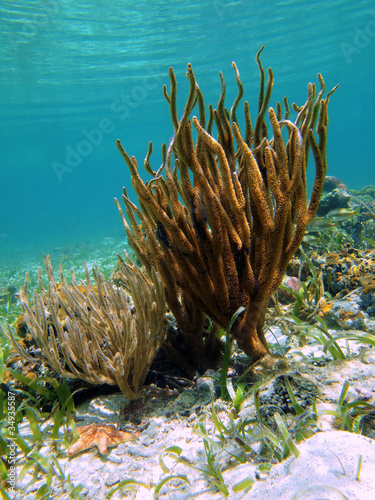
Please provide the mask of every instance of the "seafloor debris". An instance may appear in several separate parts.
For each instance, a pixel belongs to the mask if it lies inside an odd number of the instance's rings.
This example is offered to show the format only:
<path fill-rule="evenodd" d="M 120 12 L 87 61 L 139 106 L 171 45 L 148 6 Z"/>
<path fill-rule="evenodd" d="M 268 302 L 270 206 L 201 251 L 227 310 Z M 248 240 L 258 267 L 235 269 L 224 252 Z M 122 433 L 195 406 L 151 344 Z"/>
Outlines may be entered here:
<path fill-rule="evenodd" d="M 287 378 L 295 398 L 299 406 L 305 410 L 312 405 L 318 393 L 318 389 L 314 383 L 306 378 L 289 374 L 276 377 L 269 389 L 262 394 L 259 399 L 261 416 L 269 423 L 273 423 L 272 417 L 276 411 L 282 414 L 296 414 L 295 404 L 291 400 L 286 383 Z"/>
<path fill-rule="evenodd" d="M 375 250 L 360 250 L 349 247 L 339 251 L 321 254 L 312 253 L 311 259 L 314 265 L 319 269 L 323 271 L 323 277 L 325 290 L 333 296 L 343 297 L 352 291 L 360 287 L 362 288 L 363 300 L 367 307 L 371 306 L 368 298 L 374 294 L 375 286 Z"/>

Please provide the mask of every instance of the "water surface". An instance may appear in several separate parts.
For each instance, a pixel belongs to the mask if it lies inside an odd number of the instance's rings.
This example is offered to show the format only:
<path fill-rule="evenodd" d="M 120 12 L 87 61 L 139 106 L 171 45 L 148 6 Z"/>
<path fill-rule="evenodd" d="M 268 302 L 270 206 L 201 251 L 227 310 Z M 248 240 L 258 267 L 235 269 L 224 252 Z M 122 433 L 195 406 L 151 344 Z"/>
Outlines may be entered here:
<path fill-rule="evenodd" d="M 123 228 L 112 198 L 121 196 L 122 185 L 130 187 L 129 174 L 116 148 L 115 141 L 119 137 L 130 154 L 135 155 L 142 164 L 150 139 L 155 143 L 154 166 L 160 165 L 160 145 L 170 139 L 172 131 L 168 107 L 162 95 L 162 85 L 168 83 L 168 68 L 173 65 L 178 81 L 178 100 L 181 113 L 187 96 L 186 65 L 191 62 L 207 103 L 217 101 L 220 89 L 218 71 L 224 72 L 228 87 L 228 107 L 237 92 L 231 62 L 236 61 L 253 114 L 256 114 L 259 76 L 254 56 L 262 44 L 266 45 L 262 59 L 265 67 L 272 66 L 275 76 L 273 103 L 285 96 L 301 105 L 305 101 L 307 81 L 316 81 L 316 74 L 321 71 L 329 89 L 339 82 L 340 88 L 331 100 L 328 154 L 329 174 L 339 176 L 349 187 L 356 188 L 375 182 L 372 118 L 374 114 L 375 4 L 368 0 L 357 1 L 307 2 L 300 0 L 276 1 L 201 1 L 93 0 L 82 2 L 66 0 L 13 1 L 3 0 L 0 7 L 0 110 L 1 114 L 0 255 L 3 259 L 33 251 L 50 252 L 53 248 L 111 237 L 123 238 Z"/>

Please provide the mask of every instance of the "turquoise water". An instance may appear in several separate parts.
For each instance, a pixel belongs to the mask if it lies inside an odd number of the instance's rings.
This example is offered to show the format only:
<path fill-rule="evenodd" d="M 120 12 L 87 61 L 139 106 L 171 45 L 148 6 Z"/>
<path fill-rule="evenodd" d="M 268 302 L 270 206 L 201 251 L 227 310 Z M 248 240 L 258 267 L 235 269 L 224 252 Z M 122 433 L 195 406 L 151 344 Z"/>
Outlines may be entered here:
<path fill-rule="evenodd" d="M 372 118 L 375 113 L 375 5 L 374 1 L 241 1 L 156 1 L 96 0 L 76 2 L 67 0 L 12 1 L 2 0 L 0 8 L 0 106 L 1 114 L 0 257 L 5 258 L 31 251 L 49 252 L 56 247 L 109 237 L 122 238 L 124 233 L 113 199 L 121 196 L 122 186 L 130 184 L 128 171 L 116 148 L 115 141 L 120 137 L 125 148 L 142 163 L 150 140 L 154 142 L 154 167 L 160 166 L 160 144 L 169 141 L 172 131 L 168 107 L 162 95 L 162 84 L 168 83 L 168 67 L 173 65 L 178 81 L 180 113 L 187 97 L 186 64 L 191 62 L 207 103 L 217 101 L 220 89 L 218 71 L 224 72 L 228 88 L 228 107 L 237 92 L 231 62 L 237 62 L 254 117 L 256 113 L 259 78 L 254 56 L 262 44 L 267 45 L 261 58 L 265 67 L 271 66 L 276 77 L 272 105 L 285 96 L 301 105 L 305 100 L 307 81 L 316 81 L 316 74 L 321 71 L 329 89 L 339 82 L 340 88 L 331 100 L 328 152 L 329 174 L 338 176 L 353 189 L 375 183 L 375 160 Z"/>

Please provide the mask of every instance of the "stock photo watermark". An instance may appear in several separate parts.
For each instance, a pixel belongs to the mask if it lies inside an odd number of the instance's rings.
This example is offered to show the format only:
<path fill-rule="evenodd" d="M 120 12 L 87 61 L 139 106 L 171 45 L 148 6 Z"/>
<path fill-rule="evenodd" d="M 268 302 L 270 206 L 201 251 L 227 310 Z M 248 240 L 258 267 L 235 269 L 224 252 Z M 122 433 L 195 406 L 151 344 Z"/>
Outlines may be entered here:
<path fill-rule="evenodd" d="M 17 445 L 12 442 L 7 446 L 7 454 L 8 474 L 6 482 L 8 492 L 15 493 L 16 483 L 16 467 L 17 455 L 16 453 Z M 16 406 L 15 395 L 10 391 L 8 391 L 7 396 L 7 430 L 10 437 L 13 438 L 16 436 L 16 428 L 15 424 L 16 420 Z"/>
<path fill-rule="evenodd" d="M 230 5 L 230 2 L 226 2 L 215 0 L 212 4 L 216 14 L 220 21 L 222 21 L 225 19 L 228 12 L 232 7 L 232 5 Z"/>
<path fill-rule="evenodd" d="M 7 38 L 12 45 L 17 47 L 28 43 L 37 36 L 46 25 L 61 15 L 61 1 L 57 0 L 39 0 L 35 5 L 41 10 L 37 13 L 31 13 L 26 17 L 25 21 L 17 23 L 18 28 L 16 32 L 12 33 L 8 33 Z"/>
<path fill-rule="evenodd" d="M 116 128 L 116 121 L 120 120 L 124 120 L 130 116 L 132 111 L 136 109 L 140 103 L 146 99 L 150 91 L 154 91 L 159 86 L 162 79 L 160 70 L 156 67 L 148 68 L 148 74 L 142 77 L 140 84 L 133 87 L 130 92 L 120 94 L 120 96 L 112 101 L 110 108 L 112 114 L 99 120 L 96 126 L 90 130 L 84 129 L 80 130 L 82 135 L 79 141 L 73 146 L 69 143 L 65 148 L 65 157 L 64 161 L 53 161 L 51 166 L 54 171 L 57 178 L 60 183 L 64 180 L 64 175 L 71 172 L 81 164 L 84 158 L 90 156 L 94 150 L 102 144 L 105 136 L 111 134 Z"/>
<path fill-rule="evenodd" d="M 353 55 L 356 55 L 361 53 L 363 49 L 367 48 L 372 41 L 375 37 L 375 10 L 372 10 L 368 13 L 371 17 L 364 26 L 360 27 L 356 26 L 354 32 L 353 38 L 350 43 L 342 42 L 340 45 L 341 50 L 347 62 L 351 64 Z"/>

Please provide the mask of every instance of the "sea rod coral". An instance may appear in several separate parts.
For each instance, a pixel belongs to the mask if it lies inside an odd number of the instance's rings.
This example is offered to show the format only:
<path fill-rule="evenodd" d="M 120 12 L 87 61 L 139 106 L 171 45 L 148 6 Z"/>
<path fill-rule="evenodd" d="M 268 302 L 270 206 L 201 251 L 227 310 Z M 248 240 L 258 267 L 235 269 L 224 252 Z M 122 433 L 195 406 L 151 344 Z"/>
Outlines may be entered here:
<path fill-rule="evenodd" d="M 268 85 L 260 58 L 262 47 L 257 55 L 260 78 L 258 113 L 253 126 L 248 101 L 244 103 L 244 133 L 236 115 L 244 90 L 237 67 L 233 62 L 238 90 L 238 95 L 229 111 L 225 106 L 226 83 L 220 72 L 221 92 L 216 110 L 210 104 L 207 118 L 204 100 L 190 63 L 187 69 L 190 91 L 182 117 L 178 120 L 176 79 L 173 69 L 169 69 L 170 91 L 164 86 L 163 93 L 169 105 L 174 132 L 168 147 L 163 144 L 163 164 L 156 173 L 150 166 L 151 142 L 143 165 L 152 178 L 146 182 L 142 180 L 135 157 L 130 157 L 118 140 L 118 148 L 130 170 L 133 187 L 138 197 L 139 207 L 132 203 L 125 189 L 123 197 L 127 218 L 118 203 L 127 234 L 137 256 L 148 272 L 155 266 L 163 282 L 167 301 L 200 369 L 207 368 L 212 342 L 201 334 L 205 315 L 216 325 L 225 327 L 241 305 L 246 309 L 233 325 L 232 332 L 240 348 L 254 360 L 264 357 L 268 352 L 264 331 L 265 312 L 270 298 L 280 285 L 288 263 L 301 243 L 306 227 L 316 214 L 327 169 L 326 153 L 329 99 L 336 87 L 323 98 L 325 86 L 322 76 L 318 75 L 320 87 L 318 93 L 315 84 L 309 83 L 306 103 L 300 107 L 292 104 L 297 117 L 291 121 L 288 101 L 268 109 L 274 80 L 272 70 L 268 70 Z M 315 177 L 309 201 L 307 195 L 306 171 L 310 150 L 315 164 Z M 191 116 L 196 105 L 199 117 Z"/>
<path fill-rule="evenodd" d="M 44 256 L 49 284 L 47 290 L 44 286 L 39 268 L 39 294 L 35 289 L 33 295 L 33 305 L 30 304 L 27 287 L 28 275 L 19 296 L 23 312 L 23 319 L 38 349 L 26 350 L 15 338 L 10 328 L 7 333 L 15 348 L 23 358 L 30 361 L 43 360 L 59 375 L 68 379 L 80 379 L 92 384 L 102 384 L 117 385 L 128 399 L 138 398 L 153 359 L 165 339 L 165 318 L 166 308 L 163 285 L 153 269 L 149 278 L 134 264 L 123 259 L 121 278 L 123 287 L 118 287 L 107 281 L 99 269 L 93 269 L 94 284 L 86 265 L 86 282 L 77 283 L 73 272 L 70 286 L 66 281 L 60 265 L 60 282 L 56 282 L 49 256 Z"/>

